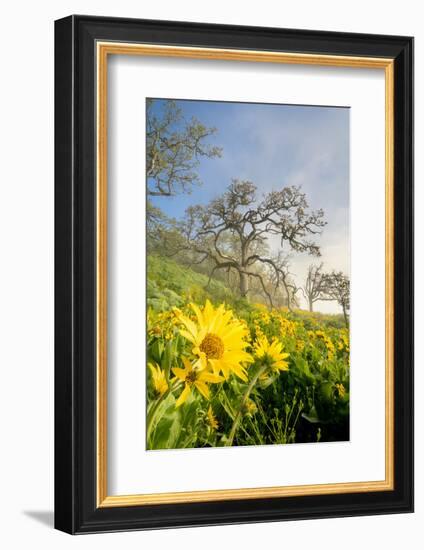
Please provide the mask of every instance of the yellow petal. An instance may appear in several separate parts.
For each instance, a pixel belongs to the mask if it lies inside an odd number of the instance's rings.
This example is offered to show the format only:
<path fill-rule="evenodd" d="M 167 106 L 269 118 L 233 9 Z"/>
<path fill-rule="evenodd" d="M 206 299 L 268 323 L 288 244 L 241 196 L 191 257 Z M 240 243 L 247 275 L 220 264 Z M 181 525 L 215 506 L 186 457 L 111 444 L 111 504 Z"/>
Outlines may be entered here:
<path fill-rule="evenodd" d="M 240 325 L 236 325 L 231 327 L 231 329 L 226 331 L 225 334 L 222 334 L 222 338 L 225 343 L 230 343 L 234 338 L 235 337 L 238 339 L 242 337 L 247 335 L 244 326 Z"/>
<path fill-rule="evenodd" d="M 179 331 L 182 336 L 194 344 L 196 344 L 196 340 L 194 336 L 189 332 L 183 329 L 182 329 Z"/>
<path fill-rule="evenodd" d="M 195 313 L 197 317 L 199 324 L 202 325 L 204 324 L 203 315 L 200 309 L 197 305 L 197 304 L 192 303 L 190 305 Z"/>
<path fill-rule="evenodd" d="M 179 319 L 193 337 L 194 338 L 196 338 L 198 330 L 196 325 L 192 320 L 187 317 L 183 316 L 180 316 Z"/>
<path fill-rule="evenodd" d="M 210 320 L 214 313 L 213 308 L 209 300 L 206 300 L 206 302 L 203 311 L 203 315 L 204 323 L 207 324 L 211 321 Z"/>
<path fill-rule="evenodd" d="M 274 367 L 282 371 L 286 371 L 289 370 L 288 364 L 285 362 L 279 362 L 274 364 Z"/>
<path fill-rule="evenodd" d="M 186 374 L 191 371 L 193 370 L 192 367 L 191 362 L 185 357 L 183 357 L 182 360 L 185 367 Z"/>
<path fill-rule="evenodd" d="M 248 380 L 245 369 L 242 366 L 238 365 L 231 365 L 230 367 L 233 372 L 241 379 L 246 382 L 248 381 Z"/>
<path fill-rule="evenodd" d="M 184 389 L 178 399 L 176 403 L 176 407 L 178 407 L 184 403 L 188 397 L 190 393 L 190 389 L 189 385 L 186 384 Z"/>
<path fill-rule="evenodd" d="M 197 380 L 194 384 L 195 386 L 202 395 L 207 399 L 209 399 L 209 389 L 205 383 L 200 380 Z"/>
<path fill-rule="evenodd" d="M 193 369 L 199 371 L 204 370 L 205 367 L 204 367 L 202 363 L 201 358 L 197 358 L 199 359 L 193 363 Z"/>
<path fill-rule="evenodd" d="M 202 381 L 214 383 L 218 383 L 224 380 L 224 379 L 216 374 L 211 373 L 202 371 L 199 375 L 199 380 Z"/>
<path fill-rule="evenodd" d="M 221 368 L 220 366 L 221 362 L 220 360 L 211 359 L 209 360 L 209 364 L 212 368 L 212 370 L 214 374 L 218 375 Z"/>
<path fill-rule="evenodd" d="M 242 351 L 226 351 L 228 352 L 224 352 L 222 359 L 228 362 L 240 363 L 241 362 L 251 362 L 254 360 L 253 359 L 249 353 Z"/>
<path fill-rule="evenodd" d="M 172 370 L 176 377 L 183 381 L 185 380 L 186 376 L 186 370 L 184 369 L 179 368 L 175 367 L 176 368 L 172 368 Z"/>
<path fill-rule="evenodd" d="M 148 365 L 149 368 L 152 374 L 155 374 L 156 370 L 155 372 L 155 368 L 153 364 L 149 362 Z"/>
<path fill-rule="evenodd" d="M 230 374 L 230 370 L 227 363 L 221 361 L 220 364 L 220 370 L 221 370 L 223 375 L 226 380 L 228 379 Z"/>

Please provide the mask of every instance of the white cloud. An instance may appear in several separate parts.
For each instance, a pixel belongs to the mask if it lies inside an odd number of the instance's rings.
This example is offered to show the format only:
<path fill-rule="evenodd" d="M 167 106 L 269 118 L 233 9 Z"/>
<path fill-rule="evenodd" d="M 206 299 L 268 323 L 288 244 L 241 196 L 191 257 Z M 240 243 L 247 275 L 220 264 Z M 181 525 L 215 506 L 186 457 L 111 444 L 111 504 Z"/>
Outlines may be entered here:
<path fill-rule="evenodd" d="M 283 123 L 283 118 L 271 110 L 263 116 L 255 117 L 253 112 L 246 109 L 237 121 L 249 135 L 249 140 L 254 142 L 256 155 L 252 155 L 250 149 L 242 152 L 238 158 L 232 158 L 232 166 L 242 166 L 243 177 L 254 181 L 263 192 L 279 186 L 294 185 L 302 187 L 312 208 L 320 208 L 324 210 L 327 224 L 316 240 L 321 249 L 321 257 L 315 258 L 305 254 L 291 254 L 291 271 L 298 285 L 304 284 L 309 264 L 324 262 L 325 270 L 341 270 L 349 275 L 350 269 L 349 223 L 349 142 L 348 113 L 339 110 L 319 109 L 321 113 L 314 113 L 309 108 L 310 118 L 305 111 L 302 115 L 305 120 L 301 124 L 295 115 Z M 316 302 L 315 309 L 324 312 L 339 313 L 342 309 L 334 302 Z M 275 252 L 280 248 L 277 238 L 271 245 Z M 305 300 L 299 295 L 303 307 L 307 307 Z"/>

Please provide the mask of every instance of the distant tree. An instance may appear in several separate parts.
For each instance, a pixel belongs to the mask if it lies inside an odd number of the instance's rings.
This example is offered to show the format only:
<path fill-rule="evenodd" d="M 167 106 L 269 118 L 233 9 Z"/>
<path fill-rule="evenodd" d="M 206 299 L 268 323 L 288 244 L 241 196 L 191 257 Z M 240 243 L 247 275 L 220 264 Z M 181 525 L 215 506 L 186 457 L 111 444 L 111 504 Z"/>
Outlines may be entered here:
<path fill-rule="evenodd" d="M 243 298 L 248 296 L 251 280 L 259 280 L 264 293 L 272 305 L 272 297 L 265 280 L 263 269 L 274 276 L 275 286 L 284 285 L 288 288 L 289 283 L 288 270 L 283 260 L 285 253 L 289 251 L 305 252 L 316 256 L 320 256 L 319 246 L 309 238 L 320 233 L 321 228 L 325 225 L 323 210 L 310 211 L 305 194 L 297 187 L 285 187 L 278 191 L 272 191 L 264 195 L 261 201 L 257 201 L 255 184 L 248 181 L 234 180 L 224 194 L 205 205 L 196 205 L 187 209 L 186 218 L 181 228 L 186 246 L 196 253 L 199 262 L 207 261 L 211 262 L 210 278 L 218 270 L 234 271 L 238 276 L 239 293 Z M 270 253 L 269 238 L 280 237 L 280 251 L 277 258 Z"/>
<path fill-rule="evenodd" d="M 175 221 L 167 217 L 161 209 L 153 205 L 151 201 L 147 198 L 146 205 L 146 232 L 147 252 L 150 253 L 161 249 L 163 239 L 171 232 Z"/>
<path fill-rule="evenodd" d="M 342 271 L 333 271 L 330 273 L 324 275 L 323 280 L 324 292 L 327 299 L 335 300 L 342 309 L 346 326 L 347 328 L 349 323 L 348 317 L 348 313 L 350 309 L 350 280 Z"/>
<path fill-rule="evenodd" d="M 278 266 L 279 271 L 271 270 L 268 276 L 271 288 L 272 300 L 275 305 L 283 306 L 287 307 L 291 310 L 293 306 L 298 308 L 299 304 L 297 296 L 299 289 L 296 285 L 294 280 L 290 273 L 289 257 L 283 254 L 280 250 L 273 258 L 274 263 Z M 279 273 L 283 273 L 284 275 L 279 277 Z"/>
<path fill-rule="evenodd" d="M 325 275 L 323 271 L 323 262 L 319 265 L 309 265 L 306 280 L 304 285 L 301 289 L 304 296 L 308 303 L 308 308 L 311 313 L 313 310 L 313 304 L 318 301 L 331 299 L 326 295 L 324 282 L 325 280 Z"/>
<path fill-rule="evenodd" d="M 196 172 L 200 157 L 212 158 L 221 156 L 222 149 L 207 143 L 207 138 L 215 134 L 216 129 L 207 127 L 194 117 L 186 122 L 182 110 L 175 101 L 166 100 L 160 110 L 156 108 L 157 100 L 149 99 L 147 103 L 146 138 L 146 160 L 147 194 L 151 196 L 172 196 L 179 192 L 189 193 L 192 186 L 199 183 L 199 178 Z"/>

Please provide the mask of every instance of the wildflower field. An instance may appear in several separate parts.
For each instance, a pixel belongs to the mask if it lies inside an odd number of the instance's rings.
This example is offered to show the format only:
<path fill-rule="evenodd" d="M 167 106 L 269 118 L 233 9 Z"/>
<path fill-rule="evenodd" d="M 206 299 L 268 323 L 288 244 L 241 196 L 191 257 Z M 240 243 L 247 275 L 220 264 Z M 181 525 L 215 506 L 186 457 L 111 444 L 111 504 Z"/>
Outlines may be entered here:
<path fill-rule="evenodd" d="M 349 440 L 349 332 L 344 323 L 342 315 L 328 315 L 284 308 L 270 308 L 262 303 L 250 302 L 235 295 L 218 280 L 208 281 L 205 276 L 170 260 L 152 255 L 148 259 L 147 305 L 147 449 L 153 449 L 280 444 Z"/>

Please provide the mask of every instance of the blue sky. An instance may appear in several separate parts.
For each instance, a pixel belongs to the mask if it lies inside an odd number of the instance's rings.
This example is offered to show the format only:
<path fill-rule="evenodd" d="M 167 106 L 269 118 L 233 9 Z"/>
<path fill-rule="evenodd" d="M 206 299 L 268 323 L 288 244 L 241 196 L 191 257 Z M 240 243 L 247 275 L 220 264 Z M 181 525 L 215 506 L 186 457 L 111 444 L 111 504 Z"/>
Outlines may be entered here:
<path fill-rule="evenodd" d="M 187 119 L 194 116 L 207 126 L 217 127 L 217 134 L 209 139 L 209 143 L 223 147 L 222 157 L 217 159 L 201 159 L 198 173 L 203 185 L 194 187 L 190 195 L 179 195 L 170 199 L 166 197 L 154 198 L 152 202 L 163 210 L 169 217 L 181 218 L 189 205 L 205 203 L 223 193 L 233 178 L 251 180 L 258 188 L 258 195 L 290 185 L 300 185 L 308 198 L 310 208 L 323 208 L 327 224 L 321 236 L 317 236 L 317 242 L 321 247 L 322 257 L 317 259 L 305 254 L 292 254 L 291 259 L 291 272 L 299 285 L 304 278 L 308 264 L 323 261 L 327 269 L 340 269 L 349 274 L 349 108 L 198 101 L 177 101 Z M 316 303 L 316 310 L 332 312 L 340 311 L 337 305 L 331 302 Z M 157 109 L 161 109 L 162 102 L 158 102 Z M 277 242 L 272 247 L 279 247 Z"/>

